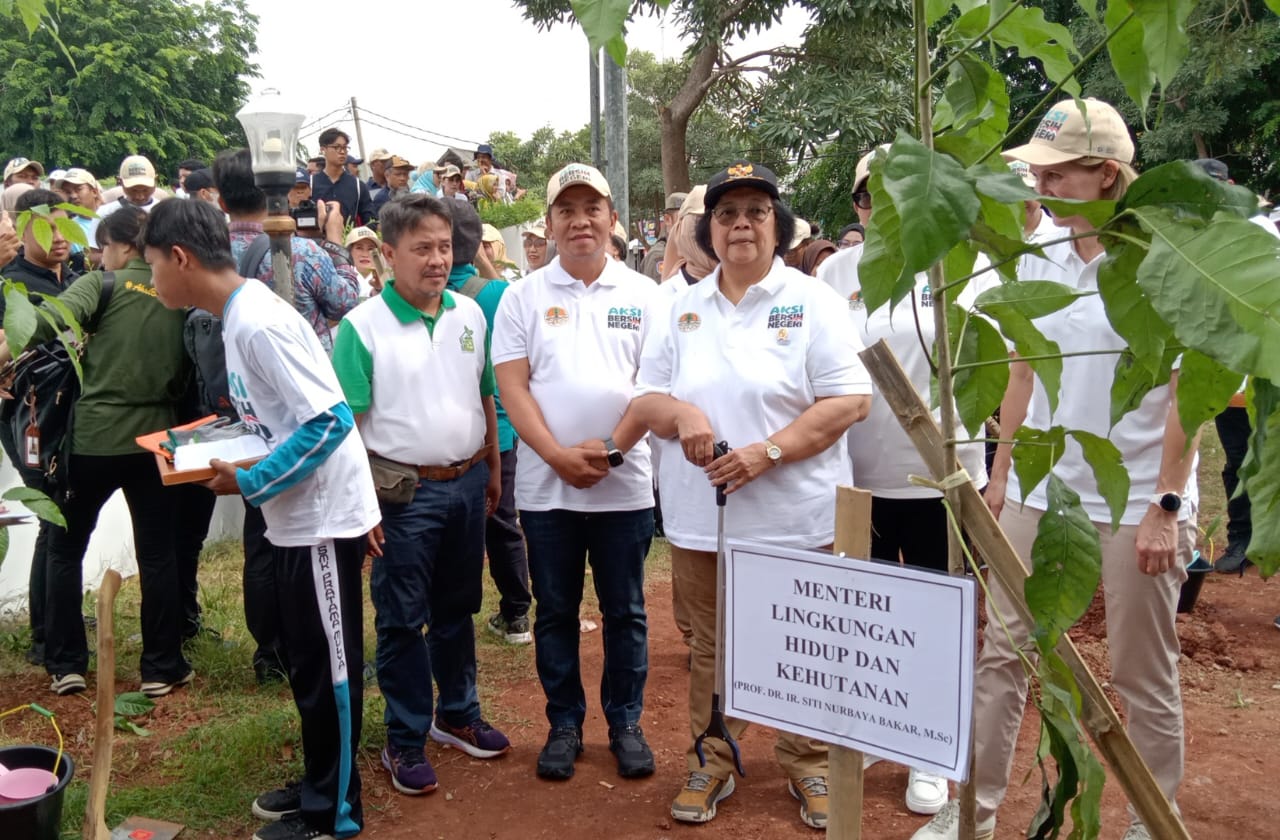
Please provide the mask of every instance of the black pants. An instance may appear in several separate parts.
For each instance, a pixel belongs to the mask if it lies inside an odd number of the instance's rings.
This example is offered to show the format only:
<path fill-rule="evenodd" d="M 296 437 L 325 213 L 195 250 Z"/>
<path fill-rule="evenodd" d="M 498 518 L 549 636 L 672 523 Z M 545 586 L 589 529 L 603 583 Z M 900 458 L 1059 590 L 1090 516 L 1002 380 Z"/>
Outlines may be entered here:
<path fill-rule="evenodd" d="M 309 547 L 273 547 L 278 582 L 274 603 L 280 618 L 281 640 L 289 661 L 289 681 L 300 717 L 305 771 L 302 786 L 302 817 L 313 828 L 340 838 L 352 836 L 362 828 L 361 784 L 356 755 L 362 727 L 363 681 L 362 568 L 366 538 L 328 540 Z"/>
<path fill-rule="evenodd" d="M 1252 535 L 1251 516 L 1251 503 L 1247 494 L 1242 492 L 1238 498 L 1232 498 L 1239 484 L 1238 471 L 1246 455 L 1251 431 L 1247 409 L 1243 407 L 1228 407 L 1215 418 L 1215 424 L 1224 450 L 1225 460 L 1222 472 L 1223 485 L 1228 498 L 1227 507 L 1228 520 L 1227 527 L 1228 546 L 1247 547 Z"/>
<path fill-rule="evenodd" d="M 872 505 L 872 556 L 877 559 L 893 562 L 901 560 L 907 565 L 946 572 L 948 567 L 947 554 L 947 519 L 941 498 L 897 499 L 873 496 Z"/>
<path fill-rule="evenodd" d="M 102 507 L 116 490 L 122 490 L 130 512 L 141 587 L 142 652 L 140 666 L 142 681 L 174 682 L 191 670 L 181 651 L 182 606 L 178 571 L 174 558 L 174 499 L 161 482 L 153 456 L 148 453 L 106 456 L 72 455 L 69 464 L 70 493 L 62 508 L 67 527 L 50 530 L 46 608 L 46 669 L 51 675 L 86 674 L 89 659 L 81 610 L 84 554 Z"/>
<path fill-rule="evenodd" d="M 510 450 L 501 453 L 501 495 L 497 509 L 486 521 L 485 538 L 490 574 L 500 595 L 500 613 L 507 621 L 526 616 L 532 602 L 530 587 L 528 560 L 523 532 L 520 526 L 514 500 L 514 487 L 518 444 Z"/>
<path fill-rule="evenodd" d="M 45 611 L 48 543 L 51 525 L 40 518 L 37 522 L 38 528 L 29 575 L 29 618 L 32 640 L 32 650 L 42 658 L 45 641 Z M 49 490 L 43 470 L 26 466 L 22 452 L 18 451 L 12 428 L 8 422 L 0 422 L 0 445 L 18 473 L 25 486 L 49 494 Z"/>
<path fill-rule="evenodd" d="M 288 661 L 284 654 L 280 629 L 281 615 L 277 607 L 277 565 L 273 552 L 273 547 L 266 537 L 266 523 L 260 508 L 245 503 L 243 534 L 244 559 L 243 592 L 246 626 L 257 646 L 253 658 L 255 670 L 261 674 L 270 670 L 288 673 Z"/>
<path fill-rule="evenodd" d="M 183 484 L 168 488 L 175 501 L 175 558 L 177 565 L 182 604 L 182 635 L 184 639 L 192 638 L 200 631 L 202 624 L 201 609 L 198 596 L 198 568 L 199 558 L 207 535 L 216 497 L 210 490 L 198 484 Z"/>

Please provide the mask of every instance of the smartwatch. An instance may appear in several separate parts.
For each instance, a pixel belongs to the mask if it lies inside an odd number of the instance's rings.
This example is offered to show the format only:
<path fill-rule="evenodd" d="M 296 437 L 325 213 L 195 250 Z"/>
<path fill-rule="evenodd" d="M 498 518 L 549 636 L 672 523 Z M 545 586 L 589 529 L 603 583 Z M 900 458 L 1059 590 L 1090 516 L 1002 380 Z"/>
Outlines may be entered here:
<path fill-rule="evenodd" d="M 1153 494 L 1148 501 L 1152 504 L 1156 505 L 1166 512 L 1175 513 L 1181 508 L 1183 502 L 1182 498 L 1179 494 L 1170 492 Z"/>
<path fill-rule="evenodd" d="M 611 437 L 604 438 L 605 447 L 607 451 L 607 460 L 610 467 L 619 467 L 623 465 L 624 461 L 624 456 L 622 452 Z"/>

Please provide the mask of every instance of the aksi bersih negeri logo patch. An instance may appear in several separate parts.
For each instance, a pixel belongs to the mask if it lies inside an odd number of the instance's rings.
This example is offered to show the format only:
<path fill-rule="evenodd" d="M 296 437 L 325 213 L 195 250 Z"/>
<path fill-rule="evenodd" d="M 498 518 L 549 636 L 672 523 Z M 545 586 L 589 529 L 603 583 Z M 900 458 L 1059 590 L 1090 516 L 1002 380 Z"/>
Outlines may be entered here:
<path fill-rule="evenodd" d="M 584 168 L 574 167 L 567 167 L 560 173 L 559 182 L 559 187 L 562 189 L 570 184 L 579 183 L 592 183 L 593 179 L 593 175 L 590 170 Z"/>
<path fill-rule="evenodd" d="M 610 307 L 607 319 L 607 327 L 611 329 L 621 329 L 639 331 L 641 326 L 642 310 L 636 307 Z"/>
<path fill-rule="evenodd" d="M 793 306 L 776 306 L 771 309 L 766 328 L 773 330 L 784 328 L 797 328 L 803 326 L 804 312 L 803 304 Z"/>
<path fill-rule="evenodd" d="M 546 310 L 544 317 L 544 322 L 550 326 L 560 326 L 566 324 L 569 320 L 569 313 L 563 307 L 553 306 Z"/>
<path fill-rule="evenodd" d="M 933 298 L 929 284 L 925 284 L 921 291 L 919 300 L 922 307 L 933 307 Z"/>
<path fill-rule="evenodd" d="M 1041 121 L 1034 134 L 1034 139 L 1040 139 L 1050 142 L 1054 141 L 1069 116 L 1066 112 L 1059 110 L 1050 110 Z"/>
<path fill-rule="evenodd" d="M 470 327 L 464 327 L 464 330 L 459 340 L 461 352 L 468 353 L 475 353 L 474 332 Z"/>
<path fill-rule="evenodd" d="M 848 303 L 849 309 L 854 311 L 864 309 L 865 305 L 860 290 L 859 291 L 855 291 L 849 296 Z"/>
<path fill-rule="evenodd" d="M 125 177 L 146 177 L 150 174 L 147 167 L 144 164 L 135 162 L 128 165 L 126 169 Z"/>
<path fill-rule="evenodd" d="M 697 313 L 691 312 L 686 312 L 679 316 L 677 320 L 677 327 L 680 332 L 687 333 L 695 331 L 701 327 L 701 320 Z"/>

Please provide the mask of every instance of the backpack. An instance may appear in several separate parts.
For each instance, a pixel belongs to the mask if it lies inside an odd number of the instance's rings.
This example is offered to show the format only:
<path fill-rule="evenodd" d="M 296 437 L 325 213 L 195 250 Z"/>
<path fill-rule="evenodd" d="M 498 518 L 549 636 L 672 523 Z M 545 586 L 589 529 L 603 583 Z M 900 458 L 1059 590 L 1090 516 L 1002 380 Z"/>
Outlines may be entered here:
<path fill-rule="evenodd" d="M 229 395 L 221 319 L 208 311 L 193 308 L 187 315 L 183 331 L 183 345 L 193 364 L 198 398 L 202 411 L 234 419 L 239 419 Z M 253 278 L 259 265 L 269 250 L 270 242 L 268 235 L 264 233 L 251 242 L 238 261 L 238 272 L 242 277 Z"/>
<path fill-rule="evenodd" d="M 52 340 L 27 350 L 14 363 L 15 375 L 11 390 L 13 398 L 5 401 L 0 413 L 0 421 L 8 424 L 17 451 L 9 453 L 16 466 L 40 470 L 45 476 L 45 491 L 56 499 L 68 488 L 67 465 L 71 445 L 74 409 L 81 392 L 81 381 L 70 352 L 61 340 Z M 82 358 L 92 332 L 96 330 L 113 293 L 116 278 L 114 272 L 106 270 L 103 274 L 101 291 L 97 307 L 87 324 L 82 325 L 85 336 L 83 343 L 71 345 L 77 361 Z"/>

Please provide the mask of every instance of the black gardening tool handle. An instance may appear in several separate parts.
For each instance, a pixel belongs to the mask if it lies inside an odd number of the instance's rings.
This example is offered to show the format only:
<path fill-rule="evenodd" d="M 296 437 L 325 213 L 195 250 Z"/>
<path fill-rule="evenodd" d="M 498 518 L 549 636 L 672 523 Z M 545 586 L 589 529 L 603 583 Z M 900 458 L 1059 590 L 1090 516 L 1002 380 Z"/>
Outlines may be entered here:
<path fill-rule="evenodd" d="M 745 778 L 746 774 L 741 759 L 739 745 L 729 731 L 723 714 L 719 694 L 713 692 L 712 701 L 712 713 L 707 729 L 695 739 L 695 752 L 699 759 L 701 767 L 706 765 L 706 760 L 702 744 L 707 737 L 717 737 L 724 741 L 730 749 L 732 755 L 735 768 L 740 777 Z"/>
<path fill-rule="evenodd" d="M 726 441 L 720 441 L 713 444 L 713 457 L 717 459 L 727 454 L 731 451 Z M 724 485 L 718 485 L 715 487 L 716 493 L 716 502 L 717 506 L 722 507 L 726 505 L 726 495 Z"/>

